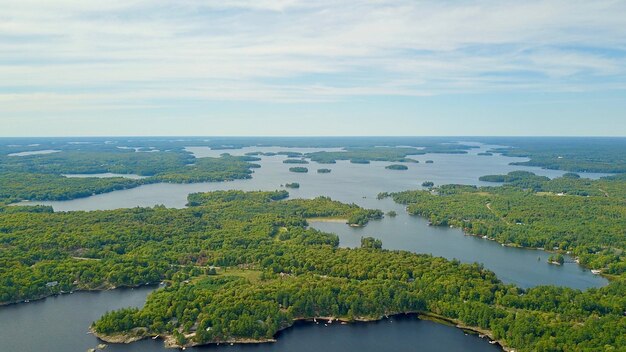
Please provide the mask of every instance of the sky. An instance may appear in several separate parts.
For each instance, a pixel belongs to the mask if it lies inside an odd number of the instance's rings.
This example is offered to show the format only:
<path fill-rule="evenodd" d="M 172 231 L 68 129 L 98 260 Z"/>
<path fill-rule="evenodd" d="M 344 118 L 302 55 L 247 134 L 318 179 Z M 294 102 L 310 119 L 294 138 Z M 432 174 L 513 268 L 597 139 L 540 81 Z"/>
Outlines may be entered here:
<path fill-rule="evenodd" d="M 320 0 L 314 1 L 282 0 L 176 0 L 118 0 L 96 1 L 72 0 L 0 0 L 0 136 L 229 135 L 305 136 L 370 135 L 527 135 L 626 136 L 626 1 L 589 0 L 519 1 Z"/>

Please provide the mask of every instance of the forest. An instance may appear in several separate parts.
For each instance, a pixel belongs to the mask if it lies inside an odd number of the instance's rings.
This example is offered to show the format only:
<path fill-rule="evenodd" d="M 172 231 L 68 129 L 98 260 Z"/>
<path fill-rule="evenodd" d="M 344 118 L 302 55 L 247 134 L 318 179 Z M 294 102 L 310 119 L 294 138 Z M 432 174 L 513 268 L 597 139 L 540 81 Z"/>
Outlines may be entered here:
<path fill-rule="evenodd" d="M 145 153 L 137 152 L 62 152 L 51 154 L 0 158 L 0 203 L 9 203 L 24 200 L 66 200 L 135 187 L 146 184 L 162 182 L 182 183 L 201 182 L 214 182 L 250 178 L 253 168 L 260 166 L 251 162 L 259 160 L 251 156 L 239 157 L 224 155 L 219 158 L 193 158 L 184 153 L 164 152 Z M 86 174 L 103 173 L 108 172 L 122 174 L 136 174 L 149 177 L 138 179 L 130 179 L 122 177 L 102 178 L 93 177 L 79 178 L 66 177 L 62 174 L 82 173 Z"/>
<path fill-rule="evenodd" d="M 0 207 L 0 304 L 42 297 L 63 291 L 137 285 L 148 282 L 156 282 L 194 265 L 210 263 L 214 265 L 229 266 L 256 261 L 282 241 L 292 242 L 305 235 L 305 244 L 319 241 L 336 245 L 337 236 L 327 236 L 313 230 L 306 230 L 306 218 L 324 217 L 353 218 L 361 224 L 383 215 L 380 211 L 362 209 L 355 205 L 343 204 L 324 197 L 308 200 L 299 199 L 280 201 L 288 197 L 288 191 L 263 192 L 219 191 L 218 192 L 190 194 L 187 209 L 167 209 L 163 207 L 126 209 L 106 211 L 54 213 L 50 207 Z M 46 282 L 58 282 L 58 286 L 48 287 Z"/>
<path fill-rule="evenodd" d="M 165 336 L 180 346 L 231 341 L 264 341 L 272 338 L 276 332 L 293 324 L 294 320 L 317 317 L 335 317 L 346 321 L 379 319 L 383 315 L 413 312 L 434 314 L 465 325 L 487 330 L 493 338 L 518 351 L 592 351 L 625 345 L 626 319 L 623 315 L 625 282 L 616 279 L 606 287 L 584 291 L 544 286 L 525 290 L 501 283 L 493 273 L 476 264 L 464 264 L 426 255 L 380 249 L 382 243 L 371 238 L 364 238 L 360 249 L 337 248 L 337 237 L 307 228 L 305 218 L 317 214 L 328 217 L 327 209 L 335 207 L 337 215 L 355 208 L 323 198 L 313 200 L 283 201 L 284 192 L 246 192 L 229 191 L 198 194 L 194 206 L 188 209 L 135 209 L 136 214 L 147 213 L 142 217 L 146 227 L 168 215 L 167 225 L 180 216 L 180 222 L 165 226 L 164 234 L 176 229 L 170 237 L 152 233 L 149 241 L 135 244 L 124 255 L 158 254 L 169 260 L 162 278 L 169 284 L 150 295 L 144 308 L 119 310 L 108 313 L 94 323 L 93 329 L 102 337 L 121 335 L 134 337 Z M 151 212 L 164 212 L 155 219 Z"/>
<path fill-rule="evenodd" d="M 263 192 L 220 191 L 189 195 L 189 209 L 168 209 L 163 207 L 124 209 L 106 211 L 53 213 L 49 207 L 5 207 L 0 214 L 0 273 L 0 301 L 7 303 L 81 289 L 99 289 L 167 281 L 167 287 L 151 293 L 144 308 L 110 312 L 94 323 L 93 329 L 102 337 L 116 335 L 171 336 L 179 346 L 212 342 L 267 339 L 297 319 L 320 316 L 331 316 L 349 320 L 379 319 L 381 315 L 411 312 L 431 313 L 468 325 L 491 331 L 493 338 L 521 351 L 592 350 L 606 346 L 624 346 L 626 334 L 624 282 L 616 279 L 607 287 L 585 291 L 564 288 L 540 287 L 524 290 L 500 282 L 493 273 L 476 264 L 464 264 L 430 256 L 381 249 L 382 243 L 372 239 L 363 239 L 361 249 L 338 249 L 338 237 L 308 228 L 306 219 L 315 217 L 360 218 L 374 219 L 382 216 L 381 211 L 367 210 L 321 197 L 311 200 L 286 200 L 287 191 Z"/>
<path fill-rule="evenodd" d="M 515 165 L 538 166 L 543 168 L 563 170 L 577 172 L 593 172 L 626 173 L 626 138 L 542 138 L 537 137 L 513 138 L 492 138 L 484 138 L 484 142 L 509 146 L 495 148 L 491 151 L 504 154 L 502 155 L 517 157 L 529 157 L 529 161 L 514 162 Z"/>

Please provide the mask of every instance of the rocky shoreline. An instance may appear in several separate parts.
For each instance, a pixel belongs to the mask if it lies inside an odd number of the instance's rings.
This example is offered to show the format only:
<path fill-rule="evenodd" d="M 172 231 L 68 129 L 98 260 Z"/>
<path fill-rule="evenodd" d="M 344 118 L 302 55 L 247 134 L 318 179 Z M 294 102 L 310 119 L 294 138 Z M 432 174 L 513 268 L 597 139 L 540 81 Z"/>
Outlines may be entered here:
<path fill-rule="evenodd" d="M 429 320 L 438 323 L 453 326 L 467 332 L 488 338 L 491 344 L 498 344 L 505 352 L 515 352 L 515 350 L 508 347 L 501 341 L 494 338 L 492 332 L 488 330 L 465 325 L 459 321 L 427 312 L 408 312 L 404 313 L 398 313 L 376 317 L 360 317 L 353 319 L 338 317 L 318 316 L 320 317 L 306 317 L 296 318 L 292 320 L 291 324 L 277 331 L 276 334 L 292 327 L 296 322 L 302 322 L 332 324 L 334 322 L 343 324 L 372 322 L 401 315 L 413 315 L 423 320 Z M 92 327 L 88 330 L 101 340 L 110 343 L 118 343 L 127 344 L 148 338 L 157 339 L 162 339 L 166 348 L 178 348 L 183 349 L 189 347 L 208 345 L 233 344 L 256 344 L 277 342 L 275 338 L 267 339 L 236 338 L 219 341 L 215 341 L 204 343 L 199 343 L 191 341 L 183 345 L 178 344 L 173 334 L 151 334 L 144 328 L 136 328 L 126 334 L 107 335 L 98 333 Z M 188 340 L 194 337 L 195 333 L 185 334 L 185 336 Z"/>

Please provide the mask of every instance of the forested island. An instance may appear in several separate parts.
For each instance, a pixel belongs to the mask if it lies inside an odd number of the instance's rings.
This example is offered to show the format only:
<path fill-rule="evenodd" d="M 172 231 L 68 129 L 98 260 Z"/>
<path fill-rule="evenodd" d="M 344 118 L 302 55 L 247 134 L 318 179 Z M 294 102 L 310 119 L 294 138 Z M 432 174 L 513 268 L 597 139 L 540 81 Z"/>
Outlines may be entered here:
<path fill-rule="evenodd" d="M 180 183 L 205 182 L 210 181 L 215 182 L 251 178 L 252 169 L 260 166 L 251 162 L 259 160 L 250 156 L 238 157 L 227 155 L 217 158 L 191 158 L 186 154 L 173 152 L 143 153 L 125 151 L 77 152 L 61 152 L 53 154 L 13 157 L 4 160 L 0 159 L 0 203 L 8 203 L 24 200 L 67 200 L 124 189 L 132 188 L 147 184 L 163 182 Z M 103 178 L 92 177 L 80 178 L 66 177 L 62 174 L 94 174 L 106 172 L 124 174 L 135 174 L 149 177 L 138 179 L 130 179 L 121 177 Z"/>
<path fill-rule="evenodd" d="M 408 167 L 406 165 L 398 164 L 393 164 L 385 167 L 385 169 L 394 170 L 408 170 Z"/>
<path fill-rule="evenodd" d="M 293 167 L 289 168 L 290 173 L 291 172 L 298 173 L 308 173 L 308 168 L 304 167 Z"/>
<path fill-rule="evenodd" d="M 346 147 L 343 151 L 331 152 L 323 151 L 305 154 L 305 156 L 319 163 L 334 163 L 338 160 L 363 161 L 413 162 L 417 163 L 418 161 L 407 157 L 413 155 L 423 155 L 429 153 L 464 154 L 473 147 L 460 144 L 442 144 L 431 144 L 421 148 L 389 146 L 381 147 L 382 146 L 366 147 Z"/>
<path fill-rule="evenodd" d="M 331 169 L 325 168 L 320 168 L 322 169 L 317 169 L 317 173 L 326 174 L 331 172 Z"/>
<path fill-rule="evenodd" d="M 302 159 L 292 159 L 291 158 L 283 160 L 283 163 L 288 164 L 308 164 L 310 163 L 306 160 Z"/>

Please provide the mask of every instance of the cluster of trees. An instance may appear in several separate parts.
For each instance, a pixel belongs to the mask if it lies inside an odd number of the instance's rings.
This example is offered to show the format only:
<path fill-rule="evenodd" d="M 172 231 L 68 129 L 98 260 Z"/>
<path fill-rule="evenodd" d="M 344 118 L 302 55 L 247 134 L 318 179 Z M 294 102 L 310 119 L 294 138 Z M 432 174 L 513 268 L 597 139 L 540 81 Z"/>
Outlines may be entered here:
<path fill-rule="evenodd" d="M 288 164 L 308 164 L 310 163 L 306 160 L 302 159 L 295 159 L 289 158 L 284 160 L 283 159 L 283 163 Z"/>
<path fill-rule="evenodd" d="M 292 182 L 294 183 L 286 183 L 285 186 L 287 188 L 293 188 L 295 189 L 300 188 L 300 184 L 296 182 Z"/>
<path fill-rule="evenodd" d="M 290 173 L 291 172 L 298 173 L 308 173 L 308 168 L 304 167 L 293 167 L 289 168 Z"/>
<path fill-rule="evenodd" d="M 322 169 L 317 169 L 317 173 L 325 174 L 328 173 L 329 173 L 333 170 L 326 168 L 320 168 Z"/>
<path fill-rule="evenodd" d="M 469 233 L 488 237 L 502 243 L 570 252 L 579 258 L 581 264 L 600 270 L 608 274 L 621 275 L 626 272 L 626 235 L 626 181 L 617 179 L 588 180 L 569 175 L 552 180 L 525 172 L 514 172 L 507 175 L 486 176 L 480 179 L 508 182 L 501 187 L 483 187 L 447 185 L 436 188 L 436 193 L 425 191 L 409 191 L 392 194 L 395 201 L 407 205 L 410 213 L 425 216 L 435 225 L 453 225 L 462 228 Z"/>
<path fill-rule="evenodd" d="M 408 167 L 406 165 L 398 164 L 393 164 L 385 167 L 386 169 L 393 170 L 408 170 Z"/>
<path fill-rule="evenodd" d="M 382 242 L 380 239 L 376 239 L 372 237 L 362 237 L 361 240 L 361 248 L 380 249 L 382 248 Z"/>
<path fill-rule="evenodd" d="M 379 219 L 383 217 L 383 212 L 379 210 L 372 210 L 360 209 L 352 213 L 348 218 L 347 223 L 352 226 L 364 226 L 372 219 Z"/>
<path fill-rule="evenodd" d="M 305 154 L 306 157 L 318 163 L 329 164 L 336 163 L 337 160 L 349 160 L 354 163 L 365 163 L 371 161 L 409 162 L 416 162 L 415 160 L 407 158 L 408 155 L 421 155 L 426 153 L 424 150 L 415 148 L 405 147 L 355 147 L 351 148 L 345 148 L 345 151 L 332 151 L 334 152 L 323 151 Z"/>
<path fill-rule="evenodd" d="M 554 264 L 563 265 L 565 261 L 564 257 L 563 255 L 559 253 L 559 254 L 552 255 L 548 258 L 548 262 Z"/>

